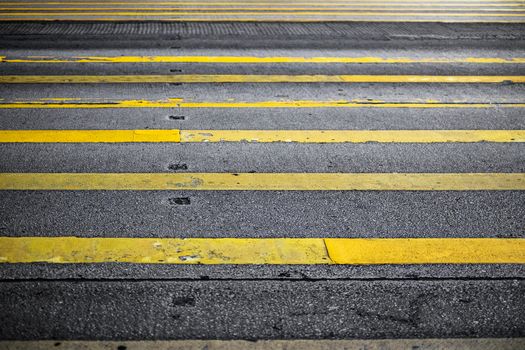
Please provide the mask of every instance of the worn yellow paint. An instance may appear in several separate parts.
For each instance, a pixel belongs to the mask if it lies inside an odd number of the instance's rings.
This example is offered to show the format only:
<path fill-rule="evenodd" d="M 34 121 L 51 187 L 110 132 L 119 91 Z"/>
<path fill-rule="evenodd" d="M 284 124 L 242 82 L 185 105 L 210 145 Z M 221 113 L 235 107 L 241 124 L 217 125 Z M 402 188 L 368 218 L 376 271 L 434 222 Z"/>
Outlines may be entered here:
<path fill-rule="evenodd" d="M 190 17 L 184 18 L 164 18 L 160 19 L 155 17 L 147 18 L 142 18 L 138 17 L 132 19 L 135 21 L 149 21 L 153 20 L 163 22 L 249 22 L 267 22 L 271 19 L 271 22 L 300 23 L 316 23 L 320 21 L 320 17 L 302 18 L 297 18 L 291 19 L 287 17 L 283 18 L 277 17 L 268 18 L 218 17 L 211 18 L 207 17 L 201 18 L 194 18 Z M 375 23 L 441 23 L 513 23 L 518 24 L 525 23 L 525 20 L 500 20 L 462 19 L 458 20 L 442 18 L 413 19 L 407 18 L 401 18 L 381 19 L 367 18 L 365 21 Z M 86 21 L 86 18 L 81 18 L 67 17 L 63 18 L 53 17 L 35 17 L 31 18 L 25 17 L 11 17 L 5 18 L 0 16 L 0 22 L 13 21 L 24 21 L 31 22 L 35 21 L 44 22 L 54 22 L 58 21 L 79 22 Z M 128 18 L 110 17 L 89 17 L 89 21 L 100 22 L 125 22 L 130 20 Z M 343 19 L 326 17 L 321 19 L 324 22 L 339 22 Z M 362 22 L 363 19 L 344 18 L 344 22 Z"/>
<path fill-rule="evenodd" d="M 26 6 L 69 5 L 110 6 L 114 5 L 123 6 L 127 6 L 131 5 L 142 6 L 146 5 L 151 7 L 156 6 L 222 6 L 228 8 L 234 8 L 242 6 L 259 6 L 263 5 L 276 6 L 289 6 L 290 2 L 268 1 L 245 1 L 213 2 L 191 1 L 135 2 L 111 1 L 104 2 L 96 1 L 82 1 L 40 2 L 2 2 L 2 6 L 11 6 L 22 9 Z M 386 1 L 381 0 L 377 1 L 357 1 L 353 2 L 343 1 L 342 2 L 332 1 L 322 3 L 309 1 L 293 2 L 293 5 L 309 6 L 316 7 L 342 7 L 365 6 L 373 6 L 377 7 L 394 6 L 398 7 L 407 6 L 444 6 L 448 7 L 461 6 L 483 7 L 498 6 L 523 6 L 524 1 L 518 0 L 502 0 L 470 1 L 466 0 L 460 1 L 445 1 L 431 0 L 421 4 L 419 0 Z M 59 10 L 62 7 L 54 7 Z"/>
<path fill-rule="evenodd" d="M 502 190 L 525 190 L 525 173 L 0 173 L 0 190 L 281 190 L 285 191 L 304 190 L 331 190 L 410 191 L 422 190 L 429 191 Z"/>
<path fill-rule="evenodd" d="M 246 238 L 242 239 L 228 238 L 215 239 L 195 238 L 191 239 L 169 238 L 87 238 L 65 237 L 54 238 L 36 237 L 24 237 L 18 238 L 0 237 L 0 262 L 19 263 L 44 262 L 57 263 L 99 263 L 108 262 L 186 264 L 326 264 L 330 262 L 322 239 L 299 240 L 295 239 L 254 239 Z"/>
<path fill-rule="evenodd" d="M 334 264 L 441 264 L 445 263 L 452 264 L 485 264 L 514 263 L 521 264 L 525 263 L 525 239 L 474 238 L 410 238 L 406 239 L 396 238 L 386 239 L 324 239 L 330 256 Z"/>
<path fill-rule="evenodd" d="M 185 143 L 208 142 L 290 142 L 313 143 L 359 143 L 370 142 L 395 143 L 479 142 L 525 142 L 525 130 L 179 130 L 150 129 L 146 130 L 0 130 L 0 143 L 74 143 L 157 142 Z"/>
<path fill-rule="evenodd" d="M 321 15 L 327 11 L 376 11 L 380 12 L 387 11 L 419 11 L 423 10 L 428 11 L 472 11 L 495 12 L 524 12 L 525 9 L 519 8 L 503 8 L 507 5 L 495 5 L 499 8 L 489 7 L 486 8 L 482 5 L 459 6 L 435 5 L 427 5 L 422 9 L 419 5 L 411 5 L 410 8 L 399 8 L 396 4 L 395 7 L 389 6 L 374 7 L 374 3 L 366 6 L 346 5 L 341 4 L 340 7 L 332 7 L 325 9 L 309 5 L 306 7 L 280 7 L 284 5 L 264 7 L 253 7 L 249 5 L 245 5 L 232 7 L 190 7 L 186 6 L 166 7 L 106 7 L 108 6 L 97 7 L 0 7 L 0 11 L 88 11 L 92 12 L 117 11 L 146 11 L 158 13 L 162 11 L 229 11 L 241 14 L 247 11 L 298 11 L 307 12 L 316 11 Z"/>
<path fill-rule="evenodd" d="M 305 16 L 310 16 L 351 17 L 525 17 L 524 13 L 470 13 L 442 12 L 438 13 L 426 12 L 360 12 L 340 11 L 334 12 L 322 11 L 298 11 L 290 13 L 285 13 L 277 11 L 255 12 L 212 12 L 214 11 L 206 12 L 202 11 L 196 12 L 170 11 L 155 12 L 137 11 L 131 11 L 95 12 L 87 10 L 81 13 L 75 12 L 41 12 L 37 11 L 33 12 L 6 12 L 1 14 L 2 17 L 8 17 L 55 16 L 63 17 L 64 16 L 102 16 L 129 17 L 193 17 L 236 16 L 284 16 L 288 17 Z"/>
<path fill-rule="evenodd" d="M 183 238 L 89 238 L 67 237 L 0 237 L 0 263 L 33 263 L 37 262 L 58 263 L 101 263 L 182 264 L 303 264 L 307 265 L 330 264 L 502 264 L 508 263 L 521 264 L 525 263 L 525 239 L 481 238 L 403 238 L 381 239 L 346 238 Z"/>
<path fill-rule="evenodd" d="M 514 58 L 480 57 L 454 58 L 409 58 L 355 57 L 277 57 L 233 56 L 114 56 L 110 57 L 98 56 L 53 57 L 41 56 L 32 56 L 17 58 L 9 58 L 5 56 L 0 56 L 0 62 L 5 63 L 230 63 L 234 64 L 269 63 L 332 63 L 365 64 L 397 64 L 420 63 L 466 63 L 489 64 L 521 64 L 525 63 L 525 58 L 520 57 Z"/>
<path fill-rule="evenodd" d="M 376 100 L 372 101 L 364 100 L 338 100 L 326 101 L 304 100 L 279 101 L 186 101 L 180 98 L 175 98 L 164 100 L 121 100 L 71 99 L 51 98 L 49 99 L 4 101 L 0 99 L 0 109 L 32 108 L 41 109 L 61 109 L 80 108 L 84 109 L 95 108 L 426 108 L 525 108 L 525 103 L 513 103 L 503 102 L 495 103 L 461 102 L 419 101 L 397 102 L 391 102 Z"/>
<path fill-rule="evenodd" d="M 465 142 L 525 142 L 525 130 L 181 130 L 181 142 L 292 142 L 315 143 L 341 143 L 348 142 L 352 143 L 375 142 L 386 143 L 390 142 L 407 143 Z"/>
<path fill-rule="evenodd" d="M 179 75 L 6 75 L 0 76 L 0 83 L 4 84 L 13 83 L 129 83 L 500 83 L 504 82 L 525 83 L 525 76 L 448 76 L 426 75 L 205 75 L 184 75 Z"/>
<path fill-rule="evenodd" d="M 90 143 L 143 142 L 180 142 L 180 134 L 179 130 L 151 130 L 146 130 L 0 130 L 0 142 L 7 143 Z"/>
<path fill-rule="evenodd" d="M 214 5 L 235 6 L 252 4 L 255 5 L 265 4 L 270 5 L 288 5 L 290 2 L 265 0 L 265 1 L 238 1 L 150 1 L 146 2 L 136 1 L 107 1 L 103 2 L 99 1 L 42 1 L 6 2 L 2 2 L 2 5 L 16 6 L 25 5 L 128 5 L 132 4 L 137 5 L 162 6 L 183 5 Z M 307 1 L 303 0 L 298 2 L 294 2 L 294 4 L 322 6 L 330 5 L 334 6 L 375 3 L 381 6 L 392 4 L 419 4 L 421 0 L 382 0 L 354 1 L 350 2 L 347 0 L 336 1 L 332 0 L 321 3 L 313 1 Z M 482 5 L 491 4 L 520 4 L 525 2 L 525 0 L 460 0 L 456 1 L 446 0 L 442 1 L 436 0 L 428 0 L 423 4 L 441 4 L 445 5 L 464 4 L 478 4 Z"/>

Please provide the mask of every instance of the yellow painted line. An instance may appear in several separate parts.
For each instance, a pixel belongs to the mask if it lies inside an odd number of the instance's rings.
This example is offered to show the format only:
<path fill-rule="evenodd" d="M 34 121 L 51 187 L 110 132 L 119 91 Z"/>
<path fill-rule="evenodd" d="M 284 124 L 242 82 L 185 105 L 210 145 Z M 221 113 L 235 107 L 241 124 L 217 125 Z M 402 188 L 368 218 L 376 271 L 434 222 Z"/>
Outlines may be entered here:
<path fill-rule="evenodd" d="M 502 190 L 525 190 L 525 173 L 0 173 L 0 190 L 267 190 L 271 191 L 276 190 L 290 191 L 299 190 L 317 191 L 321 190 L 330 191 L 364 190 L 371 191 L 414 191 L 418 190 L 431 191 Z"/>
<path fill-rule="evenodd" d="M 325 239 L 330 258 L 336 264 L 438 264 L 447 263 L 451 264 L 502 263 L 525 263 L 525 239 L 505 239 L 477 238 L 466 239 L 456 238 L 419 238 L 405 239 L 394 238 L 390 239 Z"/>
<path fill-rule="evenodd" d="M 520 83 L 525 83 L 525 76 L 461 76 L 457 75 L 451 76 L 423 75 L 208 75 L 204 74 L 186 75 L 179 75 L 4 75 L 0 77 L 0 84 L 19 83 L 29 83 L 33 84 L 42 83 L 501 83 L 505 82 Z"/>
<path fill-rule="evenodd" d="M 422 7 L 418 5 L 389 6 L 369 4 L 367 5 L 340 5 L 340 7 L 319 8 L 317 5 L 311 5 L 299 7 L 291 7 L 283 5 L 263 7 L 252 5 L 212 7 L 208 6 L 191 7 L 185 6 L 159 7 L 126 7 L 122 6 L 116 7 L 101 6 L 79 7 L 0 7 L 0 11 L 87 11 L 169 11 L 268 11 L 317 11 L 321 12 L 328 11 L 352 11 L 356 10 L 361 11 L 419 11 L 423 10 L 428 11 L 495 11 L 523 12 L 525 5 L 511 6 L 503 4 L 499 5 L 494 4 L 487 7 L 483 5 L 464 5 L 452 6 L 437 4 L 434 5 L 426 4 Z"/>
<path fill-rule="evenodd" d="M 362 143 L 369 142 L 392 143 L 420 143 L 473 142 L 525 142 L 525 130 L 181 130 L 181 142 L 289 142 L 312 143 Z M 4 139 L 0 130 L 0 142 Z M 16 134 L 10 139 L 17 139 Z"/>
<path fill-rule="evenodd" d="M 172 264 L 226 264 L 230 265 L 263 264 L 277 265 L 290 264 L 316 265 L 323 264 L 354 265 L 389 264 L 525 264 L 525 239 L 483 238 L 403 238 L 381 239 L 346 238 L 327 239 L 317 238 L 127 238 L 33 237 L 0 237 L 0 262 L 6 263 L 107 263 Z"/>
<path fill-rule="evenodd" d="M 482 103 L 460 102 L 421 102 L 417 101 L 403 102 L 370 101 L 350 100 L 317 101 L 313 100 L 275 101 L 255 101 L 251 102 L 243 101 L 198 101 L 192 102 L 177 98 L 156 101 L 154 100 L 96 100 L 70 99 L 59 99 L 30 100 L 16 101 L 2 101 L 0 98 L 0 109 L 20 109 L 24 108 L 47 109 L 65 109 L 78 108 L 87 109 L 110 108 L 421 108 L 425 109 L 432 108 L 525 108 L 525 103 Z"/>
<path fill-rule="evenodd" d="M 232 22 L 261 23 L 274 22 L 297 23 L 306 23 L 331 22 L 339 22 L 343 19 L 337 18 L 296 18 L 292 19 L 288 18 L 253 18 L 231 17 L 217 17 L 212 19 L 208 18 L 164 18 L 160 19 L 152 17 L 153 18 L 134 18 L 133 21 L 146 22 L 152 21 L 169 22 Z M 473 23 L 511 23 L 518 24 L 525 23 L 525 20 L 495 20 L 465 19 L 457 20 L 441 18 L 427 19 L 411 19 L 405 18 L 401 19 L 395 18 L 385 20 L 379 19 L 367 18 L 365 22 L 382 23 Z M 20 21 L 35 22 L 33 21 L 46 22 L 54 22 L 58 21 L 79 22 L 86 21 L 86 18 L 68 18 L 38 17 L 33 18 L 21 17 L 12 17 L 6 18 L 0 17 L 0 22 Z M 114 17 L 90 17 L 88 21 L 105 22 L 124 22 L 129 21 L 129 19 Z M 362 22 L 364 19 L 357 19 L 345 18 L 344 22 Z"/>
<path fill-rule="evenodd" d="M 180 143 L 180 134 L 179 130 L 0 130 L 0 143 L 96 143 L 155 142 L 169 142 Z"/>
<path fill-rule="evenodd" d="M 2 5 L 7 6 L 36 5 L 115 5 L 129 5 L 164 6 L 168 6 L 179 5 L 183 6 L 204 5 L 239 6 L 248 5 L 289 5 L 289 2 L 279 1 L 266 1 L 261 2 L 257 1 L 228 1 L 224 2 L 182 1 L 163 1 L 143 2 L 109 1 L 105 2 L 95 1 L 72 1 L 36 2 L 32 1 L 26 2 L 2 2 Z M 351 6 L 357 4 L 361 5 L 376 4 L 379 6 L 405 4 L 415 4 L 419 5 L 420 0 L 371 0 L 367 1 L 357 1 L 353 2 L 345 1 L 328 1 L 321 3 L 313 1 L 308 1 L 294 2 L 294 5 L 325 6 Z M 474 0 L 470 1 L 466 0 L 456 1 L 444 0 L 446 1 L 432 0 L 428 0 L 423 5 L 428 4 L 451 5 L 462 4 L 470 4 L 484 6 L 494 4 L 501 4 L 518 5 L 524 3 L 525 0 Z"/>
<path fill-rule="evenodd" d="M 519 142 L 525 142 L 525 130 L 151 130 L 146 130 L 0 130 L 0 143 L 114 143 L 151 142 L 160 143 L 164 142 L 177 143 L 222 142 L 250 142 L 257 143 L 280 142 L 320 143 L 362 143 L 369 142 L 392 143 L 443 143 L 502 142 L 506 143 Z"/>
<path fill-rule="evenodd" d="M 396 58 L 368 57 L 281 57 L 277 56 L 271 57 L 241 56 L 114 56 L 110 57 L 98 56 L 48 57 L 50 56 L 32 56 L 16 58 L 11 58 L 4 56 L 0 56 L 0 63 L 236 63 L 240 64 L 259 63 L 332 63 L 365 64 L 394 64 L 417 63 L 464 63 L 487 64 L 521 64 L 525 63 L 525 58 L 521 57 L 511 58 L 481 57 L 451 58 L 406 58 L 402 57 Z"/>
<path fill-rule="evenodd" d="M 203 9 L 219 8 L 222 9 L 255 8 L 263 6 L 270 9 L 276 9 L 289 8 L 292 6 L 299 8 L 329 9 L 334 8 L 341 8 L 370 7 L 374 9 L 412 7 L 419 8 L 423 7 L 442 8 L 455 8 L 459 7 L 478 8 L 503 7 L 521 7 L 525 6 L 525 2 L 511 1 L 473 2 L 459 1 L 451 2 L 447 1 L 441 2 L 435 2 L 431 1 L 423 3 L 417 2 L 382 2 L 382 3 L 362 1 L 337 3 L 293 2 L 293 4 L 281 2 L 262 2 L 239 2 L 235 3 L 213 2 L 201 2 L 145 3 L 136 2 L 132 3 L 120 2 L 95 2 L 91 3 L 79 2 L 66 2 L 56 3 L 36 2 L 16 3 L 2 2 L 0 6 L 9 6 L 5 9 L 17 9 L 24 10 L 28 9 L 33 5 L 35 9 L 48 8 L 58 10 L 62 10 L 68 6 L 81 7 L 87 9 L 93 8 L 138 9 L 164 9 L 177 8 L 186 9 L 190 8 Z M 142 8 L 139 6 L 148 6 Z"/>
<path fill-rule="evenodd" d="M 419 11 L 423 10 L 420 6 L 412 5 L 411 8 L 387 7 L 373 7 L 367 6 L 367 7 L 351 5 L 341 5 L 342 7 L 334 7 L 323 9 L 312 7 L 239 7 L 158 7 L 80 7 L 0 7 L 0 11 L 26 11 L 30 12 L 43 11 L 88 11 L 92 12 L 115 11 L 156 11 L 166 11 L 170 12 L 177 11 L 232 11 L 242 13 L 248 11 L 311 11 L 315 11 L 322 14 L 326 11 Z M 515 8 L 505 9 L 506 5 L 499 5 L 498 8 L 490 7 L 487 8 L 475 6 L 467 7 L 457 7 L 438 5 L 434 5 L 430 8 L 428 4 L 422 7 L 426 11 L 468 11 L 499 12 L 521 12 L 525 11 L 523 4 L 519 9 Z"/>
<path fill-rule="evenodd" d="M 497 13 L 492 14 L 484 13 L 447 13 L 407 12 L 403 13 L 399 12 L 394 13 L 388 12 L 351 12 L 345 11 L 329 12 L 307 11 L 301 11 L 290 13 L 285 13 L 276 11 L 260 12 L 193 12 L 171 11 L 166 11 L 158 13 L 154 12 L 127 11 L 119 12 L 111 12 L 107 13 L 99 12 L 86 11 L 81 13 L 69 12 L 12 12 L 0 14 L 3 17 L 9 18 L 10 17 L 51 16 L 80 16 L 84 17 L 89 16 L 98 16 L 102 15 L 106 16 L 127 17 L 164 17 L 168 16 L 179 17 L 193 16 L 198 17 L 231 16 L 284 16 L 288 17 L 305 16 L 317 16 L 321 17 L 325 16 L 348 17 L 525 17 L 524 13 L 511 13 L 507 14 Z"/>
<path fill-rule="evenodd" d="M 29 237 L 16 238 L 0 237 L 0 262 L 15 263 L 47 262 L 52 263 L 92 263 L 115 262 L 163 264 L 329 264 L 329 260 L 323 239 L 309 239 L 305 240 L 289 239 L 236 239 L 232 238 L 214 239 L 140 238 L 86 238 L 64 237 L 57 238 Z"/>

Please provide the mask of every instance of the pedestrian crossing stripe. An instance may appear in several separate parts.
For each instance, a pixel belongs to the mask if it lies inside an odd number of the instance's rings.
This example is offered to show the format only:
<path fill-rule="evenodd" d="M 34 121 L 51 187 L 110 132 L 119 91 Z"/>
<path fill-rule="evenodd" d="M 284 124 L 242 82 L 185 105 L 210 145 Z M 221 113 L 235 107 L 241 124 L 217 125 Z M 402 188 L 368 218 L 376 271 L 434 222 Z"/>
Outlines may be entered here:
<path fill-rule="evenodd" d="M 264 191 L 492 191 L 509 190 L 520 191 L 525 190 L 525 173 L 0 173 L 0 190 L 167 190 L 198 190 L 221 191 L 227 190 Z"/>
<path fill-rule="evenodd" d="M 327 264 L 350 265 L 403 264 L 525 264 L 525 239 L 517 238 L 90 238 L 68 237 L 0 237 L 0 263 L 7 263 L 113 263 L 164 264 L 226 264 L 230 265 L 261 264 L 295 264 L 314 265 Z"/>
<path fill-rule="evenodd" d="M 175 74 L 173 75 L 4 75 L 0 76 L 0 84 L 39 84 L 44 83 L 48 84 L 105 83 L 455 83 L 471 84 L 498 83 L 525 83 L 525 76 L 461 76 L 457 75 L 449 76 L 427 75 L 244 75 L 184 74 Z"/>
<path fill-rule="evenodd" d="M 485 142 L 510 143 L 525 142 L 525 130 L 175 130 L 160 130 L 149 129 L 145 130 L 0 130 L 0 143 L 131 143 L 146 142 L 159 143 L 166 142 L 170 143 L 237 142 L 265 143 L 274 142 L 324 143 L 364 143 L 368 142 L 391 143 L 462 143 Z"/>

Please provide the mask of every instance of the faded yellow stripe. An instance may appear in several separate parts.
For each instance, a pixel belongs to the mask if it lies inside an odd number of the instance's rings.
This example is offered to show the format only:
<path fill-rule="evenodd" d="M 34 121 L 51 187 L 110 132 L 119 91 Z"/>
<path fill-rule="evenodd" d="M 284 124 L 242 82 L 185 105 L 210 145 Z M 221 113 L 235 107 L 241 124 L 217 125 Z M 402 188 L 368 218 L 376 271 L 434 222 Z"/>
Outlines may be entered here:
<path fill-rule="evenodd" d="M 9 58 L 4 56 L 0 56 L 0 62 L 5 63 L 237 63 L 241 64 L 258 63 L 327 63 L 370 64 L 394 64 L 417 63 L 465 63 L 488 64 L 521 64 L 525 63 L 525 58 L 468 57 L 466 58 L 404 58 L 360 57 L 266 57 L 244 56 L 121 56 L 105 57 L 101 56 L 59 57 L 33 56 L 17 58 Z"/>
<path fill-rule="evenodd" d="M 407 191 L 424 190 L 429 191 L 504 190 L 525 190 L 525 173 L 0 173 L 0 190 L 284 190 L 322 190 L 329 191 L 336 190 Z"/>
<path fill-rule="evenodd" d="M 347 100 L 320 101 L 310 100 L 275 101 L 240 101 L 236 102 L 230 101 L 201 101 L 194 102 L 188 101 L 178 98 L 157 101 L 153 100 L 87 100 L 72 98 L 56 98 L 54 99 L 11 101 L 2 101 L 0 98 L 0 109 L 27 108 L 45 109 L 94 108 L 342 108 L 455 108 L 525 108 L 525 103 L 482 103 L 460 102 L 421 102 L 417 101 L 401 102 L 373 101 Z"/>
<path fill-rule="evenodd" d="M 215 142 L 290 142 L 313 143 L 362 143 L 366 142 L 399 143 L 471 142 L 525 142 L 525 130 L 174 130 L 159 130 L 149 129 L 147 130 L 0 130 L 0 143 L 83 143 L 170 142 L 178 143 Z"/>
<path fill-rule="evenodd" d="M 86 238 L 64 237 L 57 238 L 29 237 L 16 238 L 0 237 L 0 262 L 19 263 L 44 262 L 57 263 L 97 263 L 110 262 L 182 264 L 326 264 L 330 262 L 322 239 L 297 240 L 293 239 L 236 239 L 232 238 L 214 239 L 138 238 Z"/>
<path fill-rule="evenodd" d="M 163 22 L 250 22 L 270 22 L 316 23 L 321 20 L 318 18 L 296 18 L 292 19 L 275 17 L 270 19 L 266 18 L 252 18 L 232 17 L 200 18 L 189 18 L 172 18 L 154 19 L 152 20 Z M 441 18 L 430 19 L 410 19 L 406 18 L 400 19 L 396 18 L 388 19 L 379 19 L 367 18 L 366 22 L 379 23 L 434 23 L 525 23 L 525 20 L 495 20 L 465 19 L 457 20 Z M 6 18 L 0 17 L 0 22 L 13 21 L 23 21 L 32 22 L 36 21 L 43 22 L 59 21 L 80 22 L 87 20 L 84 18 L 68 18 L 46 17 L 36 17 L 32 18 L 22 17 L 14 17 Z M 88 21 L 105 22 L 125 22 L 130 19 L 114 17 L 90 17 Z M 323 18 L 322 22 L 340 22 L 341 18 Z M 345 18 L 344 22 L 362 22 L 362 19 L 357 19 Z M 133 21 L 151 21 L 151 18 L 134 18 Z"/>
<path fill-rule="evenodd" d="M 500 83 L 504 82 L 525 83 L 525 76 L 442 76 L 420 75 L 99 75 L 5 75 L 0 77 L 0 83 L 120 83 Z"/>
<path fill-rule="evenodd" d="M 297 11 L 308 12 L 315 11 L 321 14 L 327 11 L 377 11 L 381 12 L 388 11 L 422 11 L 419 5 L 410 5 L 410 8 L 399 8 L 398 6 L 392 7 L 368 5 L 366 7 L 353 5 L 338 5 L 341 7 L 331 7 L 327 9 L 312 6 L 304 7 L 284 7 L 280 4 L 275 6 L 265 7 L 255 7 L 248 5 L 244 5 L 236 7 L 231 6 L 225 7 L 190 7 L 186 6 L 166 7 L 69 7 L 0 7 L 0 11 L 89 11 L 93 12 L 116 11 L 148 11 L 158 13 L 162 11 L 197 11 L 211 11 L 231 11 L 228 13 L 240 13 L 252 11 Z M 523 12 L 525 9 L 517 8 L 500 8 L 507 5 L 495 5 L 499 8 L 489 7 L 486 8 L 482 5 L 470 5 L 470 7 L 459 7 L 443 5 L 427 5 L 422 9 L 426 11 L 472 11 L 495 12 Z"/>
<path fill-rule="evenodd" d="M 341 143 L 348 142 L 352 143 L 375 142 L 424 143 L 447 142 L 525 142 L 525 130 L 181 130 L 181 142 L 291 142 L 314 143 Z"/>
<path fill-rule="evenodd" d="M 310 265 L 329 264 L 503 264 L 508 263 L 521 264 L 525 263 L 525 239 L 481 238 L 417 238 L 369 239 L 347 238 L 327 239 L 315 238 L 118 238 L 37 237 L 0 237 L 0 263 L 33 263 L 37 262 L 58 263 L 106 263 L 113 262 L 159 264 L 302 264 Z"/>
<path fill-rule="evenodd" d="M 343 1 L 339 2 L 335 1 L 330 1 L 321 3 L 308 1 L 294 2 L 293 5 L 302 5 L 319 7 L 352 6 L 361 5 L 382 7 L 391 5 L 400 6 L 414 6 L 415 3 L 418 6 L 495 6 L 523 6 L 524 1 L 518 0 L 510 0 L 462 1 L 445 1 L 431 0 L 421 4 L 419 0 L 386 1 L 382 0 L 376 1 L 359 1 L 353 2 Z M 139 6 L 143 5 L 152 6 L 194 6 L 199 5 L 208 6 L 212 5 L 229 6 L 254 6 L 261 5 L 284 6 L 289 5 L 289 2 L 275 1 L 267 1 L 263 2 L 255 1 L 213 2 L 191 1 L 180 2 L 182 1 L 162 2 L 132 2 L 112 1 L 102 2 L 98 1 L 90 2 L 77 2 L 66 1 L 62 2 L 2 2 L 2 6 L 12 6 L 19 7 L 22 5 L 30 6 L 39 5 L 87 5 L 92 6 L 103 5 L 107 6 L 112 5 L 122 5 L 126 6 L 131 4 Z"/>
<path fill-rule="evenodd" d="M 179 130 L 0 130 L 0 142 L 7 143 L 68 143 L 104 143 L 127 142 L 180 142 L 180 134 Z"/>
<path fill-rule="evenodd" d="M 179 17 L 193 16 L 198 17 L 229 16 L 283 16 L 289 17 L 304 16 L 324 16 L 347 17 L 525 17 L 525 14 L 519 13 L 495 13 L 491 14 L 485 13 L 440 13 L 418 12 L 358 12 L 340 11 L 334 12 L 322 11 L 299 11 L 291 13 L 285 13 L 277 11 L 257 12 L 206 12 L 202 11 L 198 12 L 169 11 L 157 12 L 126 11 L 118 12 L 94 12 L 88 10 L 82 13 L 74 12 L 16 12 L 2 13 L 1 17 L 8 17 L 53 16 L 98 16 L 102 15 L 106 16 L 127 17 L 162 17 L 166 16 Z"/>
<path fill-rule="evenodd" d="M 266 0 L 265 2 L 253 1 L 224 1 L 220 2 L 214 1 L 209 2 L 197 1 L 152 1 L 148 2 L 110 1 L 105 2 L 97 1 L 57 1 L 37 2 L 33 1 L 23 2 L 2 2 L 3 5 L 18 6 L 22 4 L 27 5 L 76 5 L 80 4 L 85 5 L 128 5 L 132 4 L 139 5 L 149 5 L 153 6 L 168 5 L 228 5 L 226 6 L 253 4 L 257 5 L 262 3 L 272 5 L 289 4 L 289 2 L 277 1 L 272 1 Z M 345 4 L 361 4 L 376 3 L 380 5 L 393 4 L 419 4 L 421 0 L 376 0 L 349 2 L 348 0 L 334 1 L 333 0 L 320 3 L 313 1 L 308 1 L 294 2 L 294 4 L 302 4 L 322 6 L 330 5 L 339 6 Z M 436 0 L 429 0 L 424 4 L 474 4 L 497 3 L 520 4 L 525 2 L 525 0 L 466 0 L 454 1 L 446 0 L 442 1 Z"/>

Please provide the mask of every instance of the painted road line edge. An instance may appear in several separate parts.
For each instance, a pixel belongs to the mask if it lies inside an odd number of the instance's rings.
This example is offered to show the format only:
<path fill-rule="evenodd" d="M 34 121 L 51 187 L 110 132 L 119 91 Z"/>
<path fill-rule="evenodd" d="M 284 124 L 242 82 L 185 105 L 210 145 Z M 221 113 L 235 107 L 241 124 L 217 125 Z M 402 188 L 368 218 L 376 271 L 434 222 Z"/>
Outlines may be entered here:
<path fill-rule="evenodd" d="M 369 101 L 353 100 L 338 100 L 326 101 L 304 100 L 275 101 L 186 101 L 181 98 L 172 98 L 165 100 L 107 100 L 67 98 L 50 98 L 35 100 L 0 100 L 0 109 L 28 109 L 32 108 L 40 109 L 109 108 L 421 108 L 425 109 L 434 108 L 525 108 L 525 103 L 517 102 L 499 102 L 491 103 L 469 102 L 409 101 L 401 102 L 392 102 L 376 100 Z"/>
<path fill-rule="evenodd" d="M 260 16 L 254 18 L 267 17 L 270 21 L 273 16 L 291 17 L 312 16 L 319 17 L 318 20 L 322 20 L 322 17 L 400 17 L 487 17 L 525 17 L 525 13 L 472 13 L 442 12 L 438 13 L 432 12 L 382 12 L 379 10 L 372 12 L 344 11 L 299 11 L 288 13 L 278 11 L 256 12 L 222 12 L 212 11 L 208 12 L 200 11 L 194 12 L 172 11 L 153 12 L 139 11 L 116 11 L 110 12 L 98 11 L 92 11 L 88 8 L 83 12 L 43 12 L 39 11 L 31 12 L 4 12 L 0 14 L 2 18 L 21 17 L 36 17 L 43 16 L 70 17 L 89 17 L 93 16 L 106 17 L 110 16 L 121 17 L 139 17 L 143 18 L 172 17 L 182 18 L 189 17 L 208 17 L 213 19 L 213 17 L 236 16 Z"/>
<path fill-rule="evenodd" d="M 394 58 L 372 57 L 294 57 L 280 56 L 268 57 L 246 56 L 82 56 L 62 57 L 40 56 L 12 57 L 0 56 L 0 63 L 226 63 L 249 64 L 253 63 L 257 64 L 262 63 L 336 63 L 359 64 L 395 64 L 428 63 L 440 64 L 455 63 L 492 64 L 521 64 L 525 63 L 525 58 L 521 57 L 512 58 L 490 57 L 443 58 L 418 58 L 400 57 Z"/>
<path fill-rule="evenodd" d="M 164 264 L 301 264 L 309 265 L 328 264 L 353 265 L 389 264 L 525 264 L 525 239 L 518 238 L 347 238 L 101 238 L 56 237 L 0 237 L 0 263 L 33 263 L 37 262 L 58 263 L 105 263 L 110 262 Z"/>
<path fill-rule="evenodd" d="M 331 22 L 363 22 L 362 18 L 357 19 L 349 18 L 334 18 L 326 17 L 321 19 L 316 17 L 308 18 L 296 18 L 292 19 L 288 18 L 252 18 L 232 17 L 226 18 L 222 17 L 206 18 L 194 18 L 190 17 L 182 18 L 159 18 L 155 17 L 147 18 L 130 18 L 108 17 L 102 18 L 98 17 L 80 18 L 70 17 L 66 18 L 40 17 L 36 18 L 20 17 L 12 17 L 6 18 L 0 17 L 0 22 L 11 22 L 15 21 L 20 22 L 58 22 L 62 21 L 69 22 L 84 22 L 87 20 L 94 22 L 126 22 L 132 20 L 135 22 L 148 22 L 152 21 L 161 22 L 232 22 L 255 23 L 278 22 L 287 23 L 306 23 Z M 491 24 L 500 23 L 518 24 L 525 23 L 525 20 L 518 19 L 514 20 L 493 20 L 471 19 L 450 19 L 438 18 L 416 19 L 409 19 L 405 18 L 401 19 L 392 18 L 386 19 L 381 19 L 367 18 L 365 22 L 378 23 L 472 23 L 489 23 Z"/>
<path fill-rule="evenodd" d="M 525 173 L 0 173 L 0 190 L 137 190 L 197 190 L 220 191 L 229 190 L 240 191 L 388 191 L 525 191 Z"/>
<path fill-rule="evenodd" d="M 403 101 L 399 102 L 375 100 L 368 101 L 358 100 L 338 100 L 322 101 L 308 100 L 268 101 L 188 101 L 181 98 L 171 98 L 164 100 L 119 100 L 64 98 L 48 98 L 35 100 L 0 100 L 0 109 L 28 109 L 32 108 L 40 109 L 109 108 L 421 108 L 425 109 L 434 108 L 525 108 L 525 102 L 499 102 L 491 103 L 469 102 L 411 101 Z"/>
<path fill-rule="evenodd" d="M 391 143 L 417 143 L 460 142 L 525 142 L 525 130 L 180 130 L 181 142 L 185 143 L 202 142 L 288 142 L 311 143 L 364 143 L 368 142 Z"/>
<path fill-rule="evenodd" d="M 472 143 L 477 142 L 518 143 L 525 142 L 525 130 L 178 130 L 149 129 L 145 130 L 0 130 L 0 143 L 136 143 L 140 142 L 161 143 L 203 143 L 234 142 L 267 143 L 273 142 L 322 143 L 365 143 L 369 142 L 390 143 Z"/>

